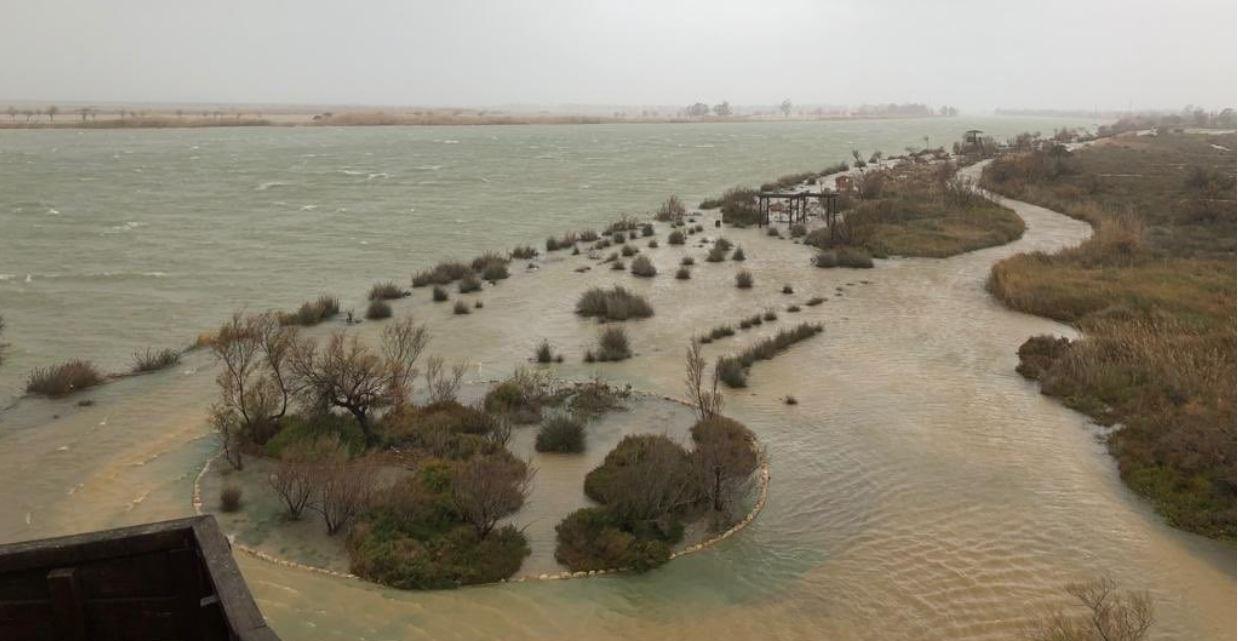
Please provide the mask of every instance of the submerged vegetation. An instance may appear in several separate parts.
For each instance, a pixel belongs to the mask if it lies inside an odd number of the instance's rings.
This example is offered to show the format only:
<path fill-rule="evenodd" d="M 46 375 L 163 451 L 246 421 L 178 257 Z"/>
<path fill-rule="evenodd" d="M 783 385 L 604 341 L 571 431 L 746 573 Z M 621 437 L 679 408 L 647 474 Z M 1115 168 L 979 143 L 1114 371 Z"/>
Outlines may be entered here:
<path fill-rule="evenodd" d="M 802 323 L 792 328 L 781 330 L 774 335 L 760 340 L 737 355 L 719 358 L 715 365 L 716 377 L 731 388 L 747 387 L 747 370 L 757 361 L 771 359 L 794 344 L 811 337 L 823 331 L 823 325 L 811 323 Z"/>
<path fill-rule="evenodd" d="M 288 313 L 280 313 L 278 317 L 280 324 L 288 326 L 298 326 L 307 327 L 316 325 L 337 315 L 340 311 L 339 300 L 333 296 L 323 295 L 316 300 L 303 303 L 296 312 Z"/>
<path fill-rule="evenodd" d="M 26 389 L 27 393 L 41 395 L 53 398 L 59 398 L 98 385 L 104 381 L 104 378 L 90 361 L 72 360 L 57 365 L 39 368 L 32 371 L 27 378 Z"/>
<path fill-rule="evenodd" d="M 578 315 L 586 317 L 594 317 L 602 320 L 621 321 L 631 319 L 646 318 L 653 315 L 653 308 L 644 297 L 632 293 L 620 286 L 616 286 L 611 289 L 593 288 L 584 292 L 578 300 L 575 310 Z"/>
<path fill-rule="evenodd" d="M 984 187 L 1091 222 L 1095 234 L 1081 245 L 1054 254 L 1036 253 L 1016 255 L 995 265 L 988 285 L 995 296 L 1014 309 L 1072 323 L 1084 332 L 1077 342 L 1036 336 L 1020 348 L 1021 372 L 1041 382 L 1042 391 L 1106 424 L 1121 425 L 1107 439 L 1125 482 L 1152 500 L 1174 526 L 1213 536 L 1234 536 L 1235 443 L 1235 225 L 1234 136 L 1165 135 L 1127 136 L 1103 141 L 1075 153 L 1056 146 L 997 159 L 983 172 Z"/>

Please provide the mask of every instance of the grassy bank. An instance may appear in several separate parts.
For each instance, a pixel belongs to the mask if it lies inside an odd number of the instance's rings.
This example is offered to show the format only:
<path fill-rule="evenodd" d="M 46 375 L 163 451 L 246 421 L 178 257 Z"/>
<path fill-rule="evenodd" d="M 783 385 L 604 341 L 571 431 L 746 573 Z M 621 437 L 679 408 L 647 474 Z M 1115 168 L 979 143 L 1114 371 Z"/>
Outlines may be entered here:
<path fill-rule="evenodd" d="M 840 251 L 851 250 L 877 256 L 946 257 L 986 247 L 1008 243 L 1022 236 L 1025 225 L 1017 215 L 976 193 L 970 181 L 956 175 L 953 164 L 904 163 L 893 168 L 867 171 L 856 180 L 854 192 L 841 199 L 844 209 L 841 222 L 836 229 L 817 229 L 808 235 L 805 242 L 824 250 Z"/>
<path fill-rule="evenodd" d="M 1084 338 L 1073 342 L 1036 337 L 1020 348 L 1022 374 L 1040 381 L 1043 391 L 1106 424 L 1121 424 L 1109 437 L 1110 450 L 1118 460 L 1122 478 L 1136 491 L 1152 500 L 1173 525 L 1209 536 L 1233 536 L 1235 525 L 1235 228 L 1234 135 L 1160 135 L 1109 138 L 1075 153 L 1053 148 L 1001 158 L 986 168 L 981 182 L 986 188 L 1088 221 L 1096 232 L 1083 245 L 1054 254 L 1034 253 L 1015 256 L 994 265 L 989 286 L 994 295 L 1015 309 L 1071 323 L 1083 330 Z"/>

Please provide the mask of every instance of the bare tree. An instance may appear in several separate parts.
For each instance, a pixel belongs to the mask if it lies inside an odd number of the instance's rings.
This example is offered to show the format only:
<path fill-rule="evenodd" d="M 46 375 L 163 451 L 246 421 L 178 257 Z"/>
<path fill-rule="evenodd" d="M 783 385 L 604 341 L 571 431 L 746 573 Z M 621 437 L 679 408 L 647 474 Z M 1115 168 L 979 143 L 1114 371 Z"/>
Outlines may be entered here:
<path fill-rule="evenodd" d="M 312 497 L 308 505 L 323 516 L 328 535 L 336 535 L 370 504 L 376 492 L 378 466 L 372 457 L 362 457 L 351 459 L 345 447 L 337 441 L 322 447 L 316 462 L 307 469 L 312 471 L 310 482 L 312 489 Z"/>
<path fill-rule="evenodd" d="M 718 391 L 718 377 L 716 368 L 712 377 L 710 389 L 705 390 L 705 375 L 706 362 L 701 352 L 699 341 L 692 339 L 686 354 L 686 384 L 690 400 L 696 408 L 700 419 L 704 420 L 720 414 L 723 406 L 724 398 Z"/>
<path fill-rule="evenodd" d="M 412 384 L 418 374 L 417 362 L 430 340 L 430 334 L 426 328 L 415 324 L 411 316 L 407 316 L 386 326 L 383 331 L 382 342 L 382 350 L 390 371 L 390 384 L 389 389 L 392 404 L 397 405 L 403 404 L 412 395 Z"/>
<path fill-rule="evenodd" d="M 268 478 L 269 483 L 285 504 L 290 519 L 298 520 L 316 492 L 315 481 L 322 451 L 317 443 L 300 442 L 290 446 L 283 451 L 276 469 Z"/>
<path fill-rule="evenodd" d="M 297 335 L 295 327 L 282 327 L 272 315 L 243 316 L 238 313 L 222 326 L 211 343 L 212 352 L 224 366 L 216 381 L 221 391 L 221 405 L 213 420 L 218 431 L 224 424 L 232 424 L 227 431 L 231 436 L 248 438 L 261 445 L 273 435 L 278 421 L 286 413 L 291 392 L 288 377 L 288 357 Z"/>
<path fill-rule="evenodd" d="M 360 342 L 357 336 L 338 331 L 330 335 L 324 348 L 320 351 L 316 342 L 308 339 L 296 341 L 289 356 L 289 365 L 299 391 L 311 404 L 327 407 L 337 407 L 350 413 L 357 421 L 369 444 L 375 441 L 371 423 L 374 410 L 404 402 L 408 395 L 411 382 L 417 375 L 416 362 L 429 340 L 428 332 L 408 318 L 384 328 L 381 355 Z"/>
<path fill-rule="evenodd" d="M 715 511 L 725 512 L 746 488 L 759 462 L 753 434 L 748 428 L 734 420 L 723 417 L 715 417 L 697 423 L 691 431 L 695 447 L 692 454 L 694 467 L 700 478 L 700 487 Z"/>
<path fill-rule="evenodd" d="M 1116 581 L 1109 577 L 1102 577 L 1086 582 L 1067 586 L 1066 590 L 1077 602 L 1075 612 L 1071 613 L 1061 610 L 1057 610 L 1041 620 L 1027 634 L 1028 641 L 1143 641 L 1154 622 L 1154 613 L 1149 595 L 1145 592 L 1120 593 Z"/>
<path fill-rule="evenodd" d="M 443 358 L 438 356 L 432 356 L 426 361 L 425 377 L 431 403 L 447 402 L 456 400 L 461 381 L 467 369 L 467 363 L 458 363 L 452 366 L 450 372 L 445 370 L 445 362 Z"/>
<path fill-rule="evenodd" d="M 210 413 L 210 422 L 213 429 L 218 433 L 225 458 L 233 468 L 239 470 L 243 469 L 243 458 L 242 447 L 247 437 L 243 426 L 243 422 L 234 409 L 221 402 L 212 406 Z"/>
<path fill-rule="evenodd" d="M 46 112 L 49 117 L 49 122 L 54 122 L 54 118 L 56 114 L 60 111 L 58 106 L 52 105 L 46 108 Z"/>
<path fill-rule="evenodd" d="M 793 107 L 792 103 L 789 98 L 782 101 L 779 106 L 779 110 L 783 113 L 784 117 L 789 117 Z"/>
<path fill-rule="evenodd" d="M 475 456 L 460 464 L 453 475 L 451 486 L 451 498 L 453 505 L 463 518 L 471 524 L 479 538 L 484 538 L 490 533 L 501 518 L 518 510 L 523 504 L 528 494 L 533 474 L 532 468 L 524 462 L 509 456 L 490 455 L 486 456 Z"/>

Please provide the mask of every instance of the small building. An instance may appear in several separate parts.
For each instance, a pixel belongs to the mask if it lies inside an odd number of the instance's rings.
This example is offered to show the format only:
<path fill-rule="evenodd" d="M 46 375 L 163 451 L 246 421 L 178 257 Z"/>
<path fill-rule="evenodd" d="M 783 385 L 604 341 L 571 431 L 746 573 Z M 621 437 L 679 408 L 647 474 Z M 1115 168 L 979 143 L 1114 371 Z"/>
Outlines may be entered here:
<path fill-rule="evenodd" d="M 839 192 L 850 192 L 853 188 L 853 179 L 848 175 L 837 176 L 835 180 L 835 189 Z"/>

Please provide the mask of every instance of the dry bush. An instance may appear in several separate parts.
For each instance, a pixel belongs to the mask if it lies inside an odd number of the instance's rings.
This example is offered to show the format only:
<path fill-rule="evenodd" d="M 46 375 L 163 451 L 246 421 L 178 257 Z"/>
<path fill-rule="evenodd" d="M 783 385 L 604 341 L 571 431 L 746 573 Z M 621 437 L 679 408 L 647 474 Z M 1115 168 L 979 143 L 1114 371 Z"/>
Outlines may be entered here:
<path fill-rule="evenodd" d="M 309 506 L 322 515 L 328 536 L 337 534 L 369 506 L 378 488 L 377 483 L 378 465 L 375 459 L 368 457 L 350 459 L 347 449 L 337 441 L 318 445 L 317 460 L 310 468 L 311 474 L 309 481 L 313 491 Z"/>
<path fill-rule="evenodd" d="M 1150 597 L 1146 592 L 1121 593 L 1114 579 L 1103 577 L 1089 582 L 1069 585 L 1065 590 L 1076 602 L 1071 610 L 1059 609 L 1045 616 L 1028 630 L 1025 638 L 1029 641 L 1141 641 L 1145 639 L 1155 620 L 1153 608 Z"/>
<path fill-rule="evenodd" d="M 104 378 L 89 361 L 73 360 L 58 365 L 34 369 L 28 377 L 26 387 L 26 392 L 57 398 L 103 383 Z"/>
<path fill-rule="evenodd" d="M 486 538 L 501 518 L 515 512 L 522 506 L 528 494 L 533 476 L 533 469 L 525 463 L 508 455 L 476 456 L 460 464 L 452 477 L 450 493 L 452 504 L 459 515 L 472 526 L 478 538 Z"/>
<path fill-rule="evenodd" d="M 721 413 L 724 401 L 723 396 L 717 391 L 718 379 L 716 370 L 707 390 L 704 372 L 706 364 L 697 341 L 691 341 L 686 353 L 686 370 L 685 381 L 690 401 L 695 407 L 699 416 L 703 420 L 713 417 Z"/>
<path fill-rule="evenodd" d="M 609 290 L 598 288 L 593 288 L 584 292 L 578 300 L 576 307 L 576 313 L 581 316 L 620 321 L 632 318 L 645 318 L 653 315 L 653 309 L 644 297 L 628 292 L 625 288 L 617 286 Z"/>
<path fill-rule="evenodd" d="M 436 403 L 453 402 L 457 400 L 458 392 L 464 375 L 468 368 L 467 363 L 462 362 L 454 364 L 449 371 L 445 368 L 445 362 L 443 358 L 436 355 L 427 359 L 425 371 L 425 378 L 431 404 Z"/>
<path fill-rule="evenodd" d="M 134 353 L 132 371 L 136 373 L 142 373 L 154 371 L 171 367 L 179 363 L 180 359 L 180 352 L 170 348 L 155 350 L 149 348 L 141 352 Z"/>

